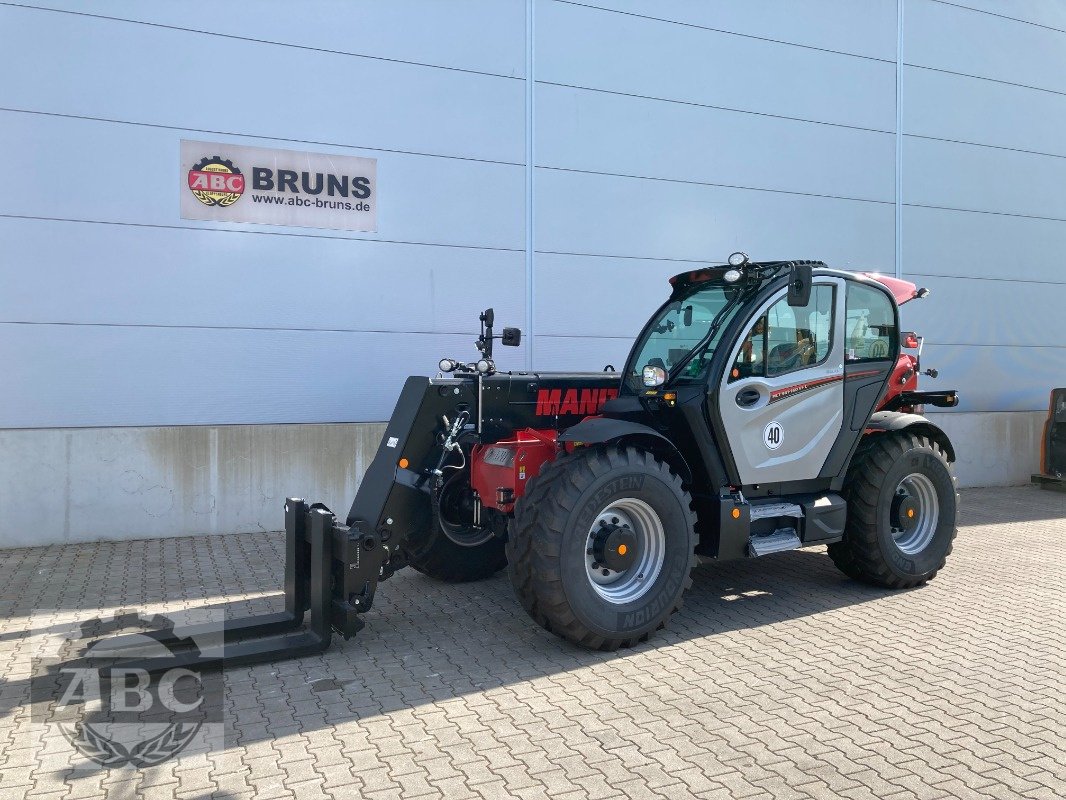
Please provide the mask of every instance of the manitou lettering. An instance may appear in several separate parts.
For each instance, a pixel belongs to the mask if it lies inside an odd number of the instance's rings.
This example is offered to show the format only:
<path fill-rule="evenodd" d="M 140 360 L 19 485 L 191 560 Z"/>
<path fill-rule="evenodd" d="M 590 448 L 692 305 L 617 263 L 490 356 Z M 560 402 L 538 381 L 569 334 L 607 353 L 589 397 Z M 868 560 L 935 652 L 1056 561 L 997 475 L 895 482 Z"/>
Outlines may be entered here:
<path fill-rule="evenodd" d="M 252 189 L 259 191 L 271 191 L 318 195 L 324 192 L 329 196 L 350 197 L 357 199 L 367 199 L 371 193 L 369 178 L 361 176 L 353 177 L 317 172 L 313 173 L 284 169 L 275 170 L 264 167 L 252 167 Z"/>
<path fill-rule="evenodd" d="M 591 415 L 599 412 L 607 401 L 617 396 L 618 392 L 615 388 L 597 389 L 593 388 L 587 389 L 570 388 L 565 390 L 561 389 L 538 389 L 535 415 L 542 416 L 573 415 Z"/>

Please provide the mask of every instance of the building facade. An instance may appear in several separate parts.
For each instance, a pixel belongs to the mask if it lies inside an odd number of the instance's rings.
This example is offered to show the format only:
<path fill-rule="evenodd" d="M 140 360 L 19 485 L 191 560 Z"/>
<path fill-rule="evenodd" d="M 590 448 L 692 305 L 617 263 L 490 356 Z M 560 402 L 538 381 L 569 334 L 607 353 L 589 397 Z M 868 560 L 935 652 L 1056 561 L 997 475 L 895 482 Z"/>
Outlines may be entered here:
<path fill-rule="evenodd" d="M 523 328 L 523 347 L 499 351 L 502 368 L 595 370 L 622 362 L 641 323 L 667 294 L 666 277 L 743 249 L 755 259 L 816 258 L 836 267 L 898 275 L 931 289 L 931 298 L 905 307 L 903 325 L 927 336 L 923 362 L 941 372 L 927 387 L 959 388 L 962 405 L 935 418 L 955 438 L 963 485 L 1023 483 L 1036 466 L 1049 389 L 1066 384 L 1066 338 L 1056 333 L 1066 305 L 1066 137 L 1066 5 L 1018 0 L 762 0 L 707 3 L 699 0 L 393 0 L 389 2 L 182 2 L 32 0 L 0 11 L 0 128 L 8 190 L 0 195 L 0 359 L 0 545 L 278 529 L 284 496 L 299 493 L 345 510 L 406 374 L 432 374 L 441 355 L 472 357 L 478 310 L 492 305 L 499 323 Z M 372 159 L 376 166 L 373 230 L 189 219 L 180 210 L 188 172 L 180 157 L 182 140 L 213 145 Z"/>

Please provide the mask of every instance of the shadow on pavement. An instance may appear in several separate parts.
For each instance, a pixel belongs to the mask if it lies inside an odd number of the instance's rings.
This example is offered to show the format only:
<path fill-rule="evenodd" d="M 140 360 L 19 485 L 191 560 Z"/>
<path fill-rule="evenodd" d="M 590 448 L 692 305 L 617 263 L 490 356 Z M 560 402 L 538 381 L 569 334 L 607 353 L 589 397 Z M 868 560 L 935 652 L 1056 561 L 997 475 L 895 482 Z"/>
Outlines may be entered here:
<path fill-rule="evenodd" d="M 724 637 L 713 652 L 736 663 L 745 659 L 745 642 L 727 635 L 740 630 L 751 631 L 785 621 L 837 611 L 898 594 L 851 581 L 838 572 L 821 547 L 754 559 L 698 567 L 684 606 L 668 627 L 637 647 L 612 653 L 591 652 L 575 647 L 536 626 L 519 607 L 505 573 L 477 584 L 441 584 L 407 570 L 381 585 L 374 609 L 365 615 L 366 628 L 350 642 L 337 639 L 326 653 L 301 659 L 227 670 L 228 743 L 243 745 L 502 688 L 570 671 L 599 667 L 695 639 Z M 961 526 L 1066 518 L 1066 496 L 1034 489 L 964 491 Z M 280 535 L 270 547 L 258 550 L 259 560 L 239 583 L 254 583 L 254 593 L 280 586 L 282 562 L 268 563 L 270 548 L 279 549 Z M 0 717 L 8 717 L 29 699 L 28 681 L 0 681 Z M 281 595 L 234 604 L 233 612 L 249 613 L 280 608 Z M 165 596 L 193 598 L 195 593 L 174 585 Z M 135 605 L 136 591 L 126 594 L 124 607 Z M 3 638 L 19 638 L 21 631 L 4 633 Z"/>

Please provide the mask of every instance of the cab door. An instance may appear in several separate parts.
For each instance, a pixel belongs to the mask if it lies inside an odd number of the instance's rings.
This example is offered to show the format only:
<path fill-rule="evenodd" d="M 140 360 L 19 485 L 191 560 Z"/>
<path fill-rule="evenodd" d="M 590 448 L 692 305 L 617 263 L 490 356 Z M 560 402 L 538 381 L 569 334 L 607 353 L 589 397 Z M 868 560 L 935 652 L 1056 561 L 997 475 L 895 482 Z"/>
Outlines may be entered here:
<path fill-rule="evenodd" d="M 843 279 L 819 277 L 814 281 L 808 306 L 789 307 L 784 289 L 763 304 L 733 347 L 718 393 L 719 412 L 725 435 L 741 485 L 766 484 L 817 478 L 842 430 L 844 407 L 844 340 L 843 327 L 845 295 Z"/>

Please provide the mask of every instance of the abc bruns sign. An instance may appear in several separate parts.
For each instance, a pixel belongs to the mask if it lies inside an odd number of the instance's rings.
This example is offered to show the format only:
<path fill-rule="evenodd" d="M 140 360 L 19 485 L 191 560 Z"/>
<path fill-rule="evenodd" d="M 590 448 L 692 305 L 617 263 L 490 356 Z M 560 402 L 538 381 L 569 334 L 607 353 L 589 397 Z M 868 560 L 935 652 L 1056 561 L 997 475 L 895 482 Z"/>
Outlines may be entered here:
<path fill-rule="evenodd" d="M 373 232 L 377 230 L 376 159 L 181 140 L 180 210 L 183 219 L 224 221 Z"/>

